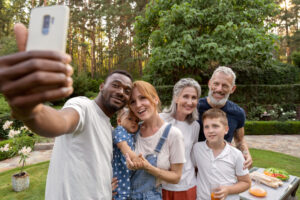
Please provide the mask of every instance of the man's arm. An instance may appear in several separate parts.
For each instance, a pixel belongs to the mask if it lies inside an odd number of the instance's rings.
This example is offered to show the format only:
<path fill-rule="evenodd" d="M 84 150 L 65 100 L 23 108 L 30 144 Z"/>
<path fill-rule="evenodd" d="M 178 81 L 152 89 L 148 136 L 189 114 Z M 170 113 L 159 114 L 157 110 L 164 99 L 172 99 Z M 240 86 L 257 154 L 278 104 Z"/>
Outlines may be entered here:
<path fill-rule="evenodd" d="M 245 160 L 244 167 L 244 169 L 249 168 L 251 168 L 252 164 L 252 158 L 247 145 L 245 140 L 244 139 L 244 127 L 235 130 L 234 137 L 234 141 L 236 145 L 237 148 L 241 151 L 244 156 Z"/>
<path fill-rule="evenodd" d="M 24 123 L 34 132 L 42 136 L 49 137 L 56 137 L 74 131 L 79 121 L 79 115 L 77 111 L 75 109 L 71 108 L 67 108 L 60 110 L 56 110 L 48 106 L 42 105 L 38 105 L 39 109 L 34 115 L 34 117 L 28 120 L 23 120 Z"/>

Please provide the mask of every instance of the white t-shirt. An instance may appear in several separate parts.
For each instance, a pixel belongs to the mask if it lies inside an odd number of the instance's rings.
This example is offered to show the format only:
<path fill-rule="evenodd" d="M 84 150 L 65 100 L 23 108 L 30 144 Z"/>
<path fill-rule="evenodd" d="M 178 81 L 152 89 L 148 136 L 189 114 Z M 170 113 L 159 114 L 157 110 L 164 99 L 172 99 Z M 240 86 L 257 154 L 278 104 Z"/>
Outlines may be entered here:
<path fill-rule="evenodd" d="M 199 131 L 200 127 L 199 123 L 196 121 L 190 124 L 185 121 L 179 121 L 173 118 L 170 118 L 168 114 L 164 113 L 161 113 L 160 115 L 162 119 L 169 123 L 172 123 L 173 126 L 178 128 L 182 133 L 184 138 L 185 154 L 186 162 L 183 167 L 181 179 L 179 183 L 177 184 L 165 184 L 163 185 L 163 189 L 165 189 L 169 191 L 185 191 L 190 189 L 195 186 L 196 186 L 196 179 L 195 168 L 191 160 L 191 151 L 194 144 L 198 142 Z"/>
<path fill-rule="evenodd" d="M 112 199 L 111 181 L 112 179 L 112 168 L 111 164 L 112 156 L 112 127 L 109 119 L 95 102 L 85 97 L 78 97 L 70 99 L 65 105 L 64 108 L 72 108 L 76 110 L 80 117 L 79 122 L 74 132 L 60 136 L 56 138 L 48 172 L 46 188 L 45 200 L 105 200 Z"/>
<path fill-rule="evenodd" d="M 157 158 L 157 167 L 161 169 L 169 170 L 170 169 L 170 165 L 173 164 L 185 163 L 185 154 L 183 138 L 181 131 L 175 127 L 172 126 L 169 132 L 168 138 L 166 140 Z M 152 154 L 156 154 L 155 151 L 154 151 L 163 133 L 163 132 L 167 125 L 167 123 L 164 123 L 162 127 L 153 135 L 148 137 L 142 137 L 138 131 L 137 136 L 135 147 L 135 152 L 137 155 L 141 154 L 145 157 L 147 155 Z M 161 183 L 162 181 L 161 180 L 157 180 L 157 184 Z"/>
<path fill-rule="evenodd" d="M 247 169 L 243 170 L 244 157 L 240 151 L 227 143 L 223 150 L 215 159 L 212 149 L 207 146 L 206 141 L 195 143 L 192 152 L 192 160 L 194 164 L 198 167 L 197 182 L 197 200 L 210 200 L 210 184 L 228 185 L 232 185 L 237 183 L 237 176 L 243 176 L 249 173 Z M 226 200 L 239 200 L 239 194 L 227 196 Z"/>

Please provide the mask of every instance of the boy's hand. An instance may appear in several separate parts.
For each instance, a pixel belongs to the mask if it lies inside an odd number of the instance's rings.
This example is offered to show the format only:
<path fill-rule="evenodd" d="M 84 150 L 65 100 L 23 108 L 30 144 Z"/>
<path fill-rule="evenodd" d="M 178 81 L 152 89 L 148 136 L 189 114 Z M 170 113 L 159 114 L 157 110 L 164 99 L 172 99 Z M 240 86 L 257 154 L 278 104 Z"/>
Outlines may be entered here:
<path fill-rule="evenodd" d="M 74 70 L 68 65 L 70 63 L 71 59 L 69 55 L 57 52 L 49 51 L 34 51 L 22 52 L 25 50 L 27 39 L 27 30 L 23 24 L 16 24 L 14 28 L 18 47 L 21 52 L 10 55 L 6 56 L 0 57 L 0 91 L 5 97 L 11 107 L 12 114 L 15 118 L 23 120 L 30 119 L 41 108 L 40 104 L 46 101 L 50 101 L 64 98 L 70 95 L 73 92 L 71 76 Z"/>
<path fill-rule="evenodd" d="M 214 192 L 214 196 L 215 198 L 219 198 L 221 200 L 225 200 L 229 193 L 229 191 L 227 187 L 228 186 L 221 186 L 216 190 L 218 191 Z"/>

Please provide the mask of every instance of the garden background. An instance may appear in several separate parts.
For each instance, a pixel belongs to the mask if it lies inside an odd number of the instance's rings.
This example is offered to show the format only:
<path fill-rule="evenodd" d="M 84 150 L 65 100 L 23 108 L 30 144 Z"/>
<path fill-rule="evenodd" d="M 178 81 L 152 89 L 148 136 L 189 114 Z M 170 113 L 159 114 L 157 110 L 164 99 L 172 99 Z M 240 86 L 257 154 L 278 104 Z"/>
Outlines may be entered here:
<path fill-rule="evenodd" d="M 45 3 L 49 5 L 64 4 L 70 6 L 70 19 L 67 42 L 67 51 L 72 57 L 74 88 L 72 97 L 82 95 L 94 98 L 99 91 L 99 87 L 108 73 L 115 69 L 124 69 L 130 72 L 136 80 L 141 79 L 148 81 L 156 86 L 164 107 L 170 103 L 173 85 L 182 77 L 192 77 L 200 83 L 202 88 L 202 96 L 207 95 L 207 82 L 213 71 L 218 65 L 225 65 L 230 67 L 237 73 L 237 91 L 229 98 L 244 108 L 247 114 L 247 120 L 245 128 L 245 134 L 267 135 L 280 134 L 300 134 L 300 43 L 299 16 L 300 0 L 149 0 L 84 0 L 80 1 L 70 0 L 12 0 L 0 0 L 0 56 L 9 54 L 17 51 L 13 33 L 13 25 L 17 22 L 21 22 L 28 26 L 30 10 Z M 6 120 L 11 120 L 9 108 L 3 96 L 0 95 L 0 147 L 13 141 L 8 136 L 9 132 L 1 128 Z M 22 134 L 18 136 L 20 142 L 33 146 L 36 141 L 41 139 L 31 134 Z M 59 109 L 67 99 L 46 103 Z M 0 152 L 0 160 L 16 155 L 18 148 L 14 148 L 14 153 L 6 154 Z M 21 122 L 13 121 L 16 129 L 23 126 Z M 300 176 L 299 170 L 295 175 Z"/>

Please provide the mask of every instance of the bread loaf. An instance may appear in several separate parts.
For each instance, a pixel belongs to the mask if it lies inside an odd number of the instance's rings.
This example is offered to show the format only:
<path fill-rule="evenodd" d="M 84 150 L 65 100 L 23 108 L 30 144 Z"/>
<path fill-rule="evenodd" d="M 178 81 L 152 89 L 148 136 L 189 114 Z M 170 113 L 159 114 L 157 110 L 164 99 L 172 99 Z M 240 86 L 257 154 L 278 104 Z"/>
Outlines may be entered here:
<path fill-rule="evenodd" d="M 264 184 L 273 188 L 277 188 L 282 185 L 283 185 L 283 182 L 280 180 L 274 177 L 271 177 L 259 172 L 255 171 L 250 173 L 250 178 L 254 181 L 259 181 L 259 182 Z"/>

